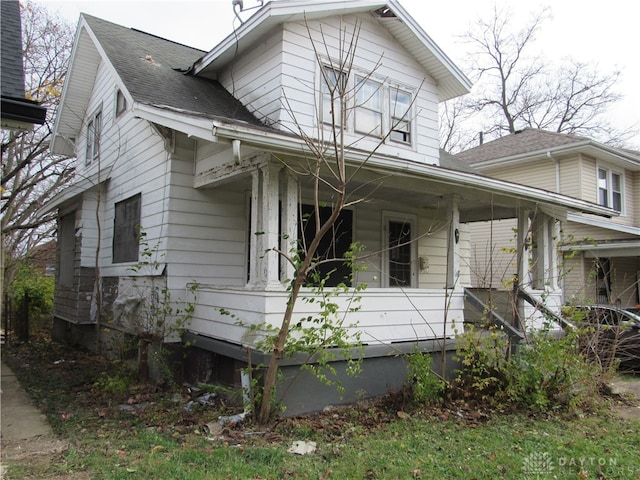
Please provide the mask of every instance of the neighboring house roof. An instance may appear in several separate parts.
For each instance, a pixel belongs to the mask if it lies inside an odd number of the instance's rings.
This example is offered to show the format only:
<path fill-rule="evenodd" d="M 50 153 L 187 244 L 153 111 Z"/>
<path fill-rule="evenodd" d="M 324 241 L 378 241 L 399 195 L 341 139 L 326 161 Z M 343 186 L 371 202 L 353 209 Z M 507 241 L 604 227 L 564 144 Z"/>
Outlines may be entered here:
<path fill-rule="evenodd" d="M 1 74 L 0 86 L 1 96 L 1 113 L 2 127 L 29 129 L 35 124 L 44 124 L 47 110 L 36 102 L 25 99 L 24 73 L 22 49 L 20 5 L 18 1 L 7 0 L 0 2 L 1 9 L 0 14 L 1 26 L 0 30 L 1 56 L 0 70 Z"/>
<path fill-rule="evenodd" d="M 472 173 L 479 173 L 475 169 L 466 162 L 449 153 L 442 149 L 440 149 L 439 159 L 440 161 L 440 166 L 446 168 L 463 172 Z"/>
<path fill-rule="evenodd" d="M 236 99 L 216 81 L 185 75 L 184 71 L 206 52 L 136 30 L 125 27 L 82 13 L 79 31 L 74 47 L 74 58 L 63 94 L 62 107 L 58 113 L 52 150 L 57 153 L 73 154 L 72 144 L 67 144 L 61 140 L 74 136 L 81 128 L 83 119 L 76 112 L 84 112 L 87 107 L 101 55 L 105 56 L 134 102 L 155 107 L 190 113 L 207 118 L 218 119 L 261 127 L 262 123 L 255 117 Z"/>
<path fill-rule="evenodd" d="M 281 0 L 268 2 L 234 32 L 194 64 L 194 74 L 214 78 L 218 71 L 233 60 L 238 55 L 251 48 L 256 40 L 283 23 L 316 19 L 329 15 L 343 15 L 365 13 L 372 14 L 420 64 L 437 82 L 440 102 L 468 93 L 472 85 L 469 80 L 396 0 L 381 1 L 377 0 L 324 0 Z"/>
<path fill-rule="evenodd" d="M 459 159 L 478 169 L 485 167 L 537 159 L 547 156 L 561 155 L 575 153 L 584 153 L 612 163 L 633 171 L 640 171 L 640 152 L 633 152 L 629 150 L 614 148 L 600 143 L 590 139 L 574 135 L 552 132 L 531 128 L 521 130 L 462 152 L 455 156 Z"/>

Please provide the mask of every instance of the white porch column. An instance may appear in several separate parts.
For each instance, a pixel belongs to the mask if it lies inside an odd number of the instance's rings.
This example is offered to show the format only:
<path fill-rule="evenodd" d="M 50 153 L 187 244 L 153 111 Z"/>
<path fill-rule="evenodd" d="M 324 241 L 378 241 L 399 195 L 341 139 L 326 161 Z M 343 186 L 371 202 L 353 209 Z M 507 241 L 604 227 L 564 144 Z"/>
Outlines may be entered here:
<path fill-rule="evenodd" d="M 450 221 L 448 236 L 447 261 L 447 288 L 455 288 L 459 279 L 460 271 L 460 222 L 459 197 L 454 195 L 449 198 L 447 216 Z"/>
<path fill-rule="evenodd" d="M 261 196 L 260 193 L 260 173 L 257 169 L 251 172 L 252 180 L 250 211 L 250 222 L 249 241 L 250 245 L 249 252 L 249 284 L 255 285 L 259 282 L 258 267 L 258 249 L 262 243 L 256 233 L 259 229 L 259 208 Z"/>
<path fill-rule="evenodd" d="M 269 164 L 260 168 L 262 178 L 261 201 L 260 216 L 261 214 L 261 228 L 260 243 L 261 247 L 258 253 L 260 259 L 261 269 L 260 273 L 261 281 L 264 285 L 275 284 L 279 284 L 279 255 L 271 249 L 280 247 L 279 235 L 279 173 L 282 167 L 277 164 Z"/>
<path fill-rule="evenodd" d="M 529 281 L 529 253 L 527 245 L 527 235 L 529 231 L 529 211 L 521 208 L 518 212 L 517 225 L 517 268 L 518 282 L 521 287 Z"/>
<path fill-rule="evenodd" d="M 299 187 L 297 177 L 292 173 L 285 171 L 283 182 L 282 209 L 282 234 L 280 249 L 285 253 L 290 254 L 290 250 L 297 245 L 298 225 L 298 205 Z M 285 282 L 292 279 L 294 274 L 294 267 L 282 256 L 280 264 L 281 281 Z"/>

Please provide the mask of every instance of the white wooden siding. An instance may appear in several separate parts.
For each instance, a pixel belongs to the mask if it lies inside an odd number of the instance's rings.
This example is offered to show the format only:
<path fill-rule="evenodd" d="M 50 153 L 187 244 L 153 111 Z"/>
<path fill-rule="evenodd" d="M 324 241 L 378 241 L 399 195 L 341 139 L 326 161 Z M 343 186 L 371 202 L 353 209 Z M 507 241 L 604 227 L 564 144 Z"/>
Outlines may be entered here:
<path fill-rule="evenodd" d="M 316 110 L 319 67 L 315 59 L 309 36 L 310 31 L 320 50 L 325 51 L 320 32 L 322 27 L 330 54 L 337 58 L 338 46 L 338 33 L 340 25 L 350 31 L 357 20 L 362 22 L 362 26 L 355 64 L 356 70 L 362 73 L 370 73 L 381 58 L 383 64 L 373 75 L 377 78 L 418 94 L 414 107 L 413 138 L 414 144 L 412 148 L 390 142 L 380 149 L 381 153 L 433 164 L 439 162 L 438 137 L 438 98 L 435 83 L 384 29 L 367 15 L 327 19 L 309 22 L 309 31 L 304 22 L 285 24 L 282 30 L 275 32 L 268 37 L 249 54 L 239 59 L 219 75 L 220 82 L 257 116 L 265 119 L 270 123 L 295 132 L 300 127 L 315 137 L 317 125 Z M 370 150 L 376 143 L 370 139 L 365 139 L 358 143 L 359 147 Z M 352 142 L 360 137 L 352 134 L 347 141 Z"/>
<path fill-rule="evenodd" d="M 471 283 L 473 287 L 490 288 L 501 288 L 504 283 L 510 281 L 517 272 L 516 254 L 511 251 L 515 251 L 516 243 L 515 234 L 513 230 L 517 224 L 515 218 L 490 222 L 476 222 L 468 224 L 470 243 L 470 261 Z"/>
<path fill-rule="evenodd" d="M 444 307 L 445 298 L 441 289 L 431 290 L 411 290 L 411 294 L 398 290 L 369 288 L 358 295 L 361 299 L 359 311 L 347 314 L 345 323 L 358 325 L 351 332 L 360 331 L 362 342 L 370 345 L 438 338 L 454 337 L 454 330 L 463 331 L 463 296 L 461 291 L 452 296 L 448 316 L 445 320 Z M 198 304 L 189 327 L 191 331 L 247 346 L 255 346 L 260 339 L 260 330 L 251 330 L 251 326 L 268 324 L 279 328 L 286 305 L 287 294 L 284 290 L 280 292 L 253 292 L 244 290 L 222 289 L 203 287 L 198 292 Z M 310 303 L 300 300 L 296 305 L 293 324 L 308 316 L 316 314 L 318 302 Z M 350 299 L 349 295 L 342 295 L 335 299 L 340 306 L 341 316 L 347 310 Z M 222 308 L 233 315 L 220 314 Z"/>

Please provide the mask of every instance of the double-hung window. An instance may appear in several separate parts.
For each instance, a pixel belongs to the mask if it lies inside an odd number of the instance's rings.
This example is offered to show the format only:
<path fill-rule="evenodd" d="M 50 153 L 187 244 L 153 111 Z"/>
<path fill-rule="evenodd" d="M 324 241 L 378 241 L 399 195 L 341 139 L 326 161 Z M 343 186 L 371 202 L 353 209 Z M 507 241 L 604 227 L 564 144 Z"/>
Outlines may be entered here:
<path fill-rule="evenodd" d="M 86 143 L 86 164 L 88 164 L 99 157 L 100 149 L 100 140 L 102 124 L 102 112 L 100 110 L 92 116 L 87 124 Z"/>
<path fill-rule="evenodd" d="M 355 130 L 360 133 L 378 137 L 382 137 L 382 120 L 383 114 L 382 110 L 383 100 L 383 93 L 382 84 L 363 77 L 356 77 L 356 84 Z"/>
<path fill-rule="evenodd" d="M 621 212 L 623 208 L 622 202 L 623 200 L 623 191 L 622 193 L 623 178 L 621 174 L 604 168 L 598 168 L 597 188 L 598 202 L 600 205 L 611 208 L 616 211 Z"/>
<path fill-rule="evenodd" d="M 390 92 L 391 106 L 391 118 L 390 135 L 389 137 L 392 141 L 409 144 L 411 143 L 411 123 L 410 118 L 411 98 L 411 94 L 407 92 L 392 88 Z"/>
<path fill-rule="evenodd" d="M 344 94 L 346 80 L 346 76 L 344 73 L 328 67 L 324 67 L 322 77 L 320 84 L 320 88 L 322 97 L 321 114 L 322 123 L 333 124 L 337 126 L 341 125 L 342 110 L 341 103 L 341 98 Z"/>

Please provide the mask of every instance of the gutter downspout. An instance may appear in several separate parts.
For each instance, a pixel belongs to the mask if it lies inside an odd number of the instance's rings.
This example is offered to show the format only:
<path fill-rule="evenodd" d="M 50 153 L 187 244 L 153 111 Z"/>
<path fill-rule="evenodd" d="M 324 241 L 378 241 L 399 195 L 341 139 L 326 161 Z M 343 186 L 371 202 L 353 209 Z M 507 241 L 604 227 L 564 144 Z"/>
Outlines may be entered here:
<path fill-rule="evenodd" d="M 560 271 L 561 265 L 565 266 L 563 260 L 559 265 L 557 262 L 560 262 L 560 254 L 564 259 L 564 254 L 560 252 L 556 251 L 556 263 L 557 271 L 556 273 L 558 281 L 556 288 L 559 288 L 561 293 L 561 300 L 563 304 L 565 301 L 565 275 L 562 275 Z M 560 164 L 558 159 L 554 157 L 550 150 L 547 153 L 547 157 L 554 162 L 555 168 L 556 193 L 561 194 L 560 171 Z M 555 227 L 554 227 L 562 244 L 564 243 L 563 233 L 564 229 L 558 227 L 558 222 L 554 222 Z"/>
<path fill-rule="evenodd" d="M 560 177 L 560 167 L 559 160 L 552 155 L 551 151 L 547 151 L 546 157 L 553 161 L 555 165 L 555 175 L 556 185 L 555 192 L 560 194 L 561 192 Z"/>

